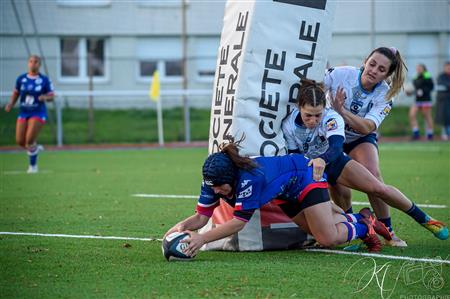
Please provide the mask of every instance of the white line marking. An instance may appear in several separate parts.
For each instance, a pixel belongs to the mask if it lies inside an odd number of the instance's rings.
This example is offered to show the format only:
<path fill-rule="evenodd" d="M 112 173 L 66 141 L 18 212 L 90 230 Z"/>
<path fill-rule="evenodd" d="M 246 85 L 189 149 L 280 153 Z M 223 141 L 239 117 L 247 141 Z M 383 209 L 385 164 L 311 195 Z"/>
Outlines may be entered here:
<path fill-rule="evenodd" d="M 9 171 L 3 171 L 3 174 L 6 175 L 15 175 L 26 174 L 28 173 L 24 170 L 13 170 Z M 53 173 L 53 171 L 51 170 L 41 170 L 36 174 L 46 174 Z"/>
<path fill-rule="evenodd" d="M 447 206 L 446 205 L 442 205 L 426 204 L 415 204 L 419 207 L 432 208 L 447 208 Z M 352 201 L 352 204 L 355 205 L 366 205 L 364 206 L 370 205 L 369 202 L 358 202 Z"/>
<path fill-rule="evenodd" d="M 132 194 L 131 196 L 135 197 L 148 198 L 178 198 L 193 199 L 197 199 L 198 197 L 199 196 L 191 195 L 178 195 L 158 194 Z M 432 208 L 447 208 L 447 206 L 445 205 L 424 204 L 423 204 L 415 204 L 419 207 Z M 353 201 L 352 204 L 357 205 L 361 205 L 366 206 L 371 205 L 367 202 L 361 202 Z"/>
<path fill-rule="evenodd" d="M 310 248 L 312 249 L 305 249 L 305 251 L 312 252 L 330 253 L 337 254 L 350 255 L 365 256 L 377 258 L 381 258 L 399 260 L 403 260 L 419 262 L 437 263 L 450 264 L 450 260 L 437 259 L 421 258 L 415 258 L 404 256 L 399 256 L 387 255 L 370 253 L 354 252 L 345 251 L 337 250 L 319 249 L 316 249 Z"/>
<path fill-rule="evenodd" d="M 416 258 L 404 256 L 398 256 L 378 254 L 368 253 L 351 252 L 338 250 L 318 249 L 304 249 L 304 251 L 312 252 L 316 252 L 348 255 L 367 256 L 376 258 L 380 258 L 401 260 L 405 260 L 418 262 L 441 263 L 450 264 L 449 260 L 436 259 L 420 258 Z M 34 233 L 19 232 L 0 232 L 0 235 L 13 235 L 28 236 L 51 237 L 55 237 L 89 239 L 97 239 L 120 240 L 125 240 L 148 241 L 162 241 L 162 239 L 154 238 L 146 238 L 128 237 L 106 236 L 82 235 L 55 234 Z"/>
<path fill-rule="evenodd" d="M 133 194 L 131 195 L 135 197 L 154 198 L 179 198 L 194 199 L 198 199 L 198 196 L 190 195 L 173 195 L 155 194 Z"/>
<path fill-rule="evenodd" d="M 128 237 L 106 236 L 84 235 L 79 235 L 57 234 L 46 234 L 42 233 L 12 232 L 0 232 L 0 235 L 17 235 L 32 236 L 53 237 L 79 238 L 84 239 L 102 239 L 123 240 L 127 240 L 148 241 L 162 241 L 162 239 L 152 238 L 146 238 Z"/>
<path fill-rule="evenodd" d="M 383 143 L 385 144 L 380 144 L 380 150 L 384 150 L 389 151 L 391 150 L 396 151 L 410 151 L 431 152 L 440 152 L 440 151 L 444 152 L 448 150 L 449 149 L 445 147 L 433 146 L 425 144 L 423 145 L 416 145 L 412 146 L 409 144 L 400 144 L 392 143 L 394 144 Z"/>

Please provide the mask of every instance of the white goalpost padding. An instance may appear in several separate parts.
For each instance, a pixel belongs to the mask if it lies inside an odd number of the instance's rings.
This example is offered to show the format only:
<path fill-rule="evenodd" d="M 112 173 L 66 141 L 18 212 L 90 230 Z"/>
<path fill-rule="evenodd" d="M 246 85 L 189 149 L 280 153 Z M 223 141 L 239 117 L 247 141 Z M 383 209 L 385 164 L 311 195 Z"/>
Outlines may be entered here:
<path fill-rule="evenodd" d="M 209 153 L 217 152 L 220 144 L 230 135 L 237 139 L 245 135 L 240 154 L 251 156 L 272 156 L 286 154 L 285 144 L 281 129 L 281 122 L 291 110 L 298 92 L 300 78 L 306 78 L 322 81 L 326 65 L 327 54 L 331 39 L 331 30 L 336 2 L 327 0 L 307 0 L 235 1 L 229 0 L 226 5 L 215 76 L 209 138 Z M 236 235 L 206 245 L 203 249 L 236 250 L 244 251 L 249 250 L 283 249 L 302 246 L 307 237 L 276 205 L 268 204 L 255 213 L 243 230 Z M 222 202 L 213 215 L 205 230 L 220 224 L 232 217 L 232 208 Z"/>

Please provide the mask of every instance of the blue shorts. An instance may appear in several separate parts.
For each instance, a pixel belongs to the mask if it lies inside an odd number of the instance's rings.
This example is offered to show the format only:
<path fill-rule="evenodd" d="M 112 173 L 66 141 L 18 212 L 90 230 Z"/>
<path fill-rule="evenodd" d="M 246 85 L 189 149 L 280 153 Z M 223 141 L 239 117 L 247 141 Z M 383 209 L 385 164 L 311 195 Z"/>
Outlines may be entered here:
<path fill-rule="evenodd" d="M 19 122 L 24 122 L 29 119 L 34 118 L 36 118 L 39 122 L 44 123 L 47 121 L 47 113 L 45 110 L 31 111 L 22 111 L 22 109 L 19 113 L 17 120 Z"/>
<path fill-rule="evenodd" d="M 343 147 L 343 151 L 347 154 L 349 154 L 354 148 L 360 144 L 365 143 L 370 143 L 374 145 L 377 149 L 378 151 L 378 146 L 377 142 L 378 142 L 377 136 L 375 133 L 371 133 L 358 139 L 352 142 L 348 143 L 344 143 Z"/>
<path fill-rule="evenodd" d="M 330 185 L 336 185 L 337 181 L 345 166 L 351 159 L 350 157 L 343 153 L 341 153 L 337 159 L 327 165 L 325 169 L 325 172 L 327 176 L 327 180 Z"/>

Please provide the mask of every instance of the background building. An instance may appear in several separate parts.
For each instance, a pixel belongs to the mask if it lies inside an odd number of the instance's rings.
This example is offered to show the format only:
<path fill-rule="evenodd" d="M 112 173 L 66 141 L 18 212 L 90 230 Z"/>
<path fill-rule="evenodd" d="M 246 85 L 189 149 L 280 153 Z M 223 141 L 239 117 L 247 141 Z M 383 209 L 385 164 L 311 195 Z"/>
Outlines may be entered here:
<path fill-rule="evenodd" d="M 209 106 L 224 9 L 226 1 L 187 1 L 185 7 L 186 25 L 183 30 L 183 0 L 163 1 L 141 0 L 120 1 L 116 0 L 51 0 L 43 1 L 21 0 L 1 0 L 0 33 L 0 92 L 2 104 L 8 99 L 17 76 L 26 71 L 26 59 L 29 52 L 44 56 L 45 64 L 41 70 L 50 76 L 63 103 L 73 106 L 87 106 L 87 91 L 94 90 L 96 107 L 138 107 L 144 104 L 152 107 L 146 95 L 154 70 L 159 69 L 165 106 L 182 105 L 180 92 L 183 88 L 183 36 L 186 36 L 186 89 L 197 91 L 197 95 L 189 97 L 190 105 L 205 107 Z M 414 77 L 416 63 L 425 63 L 434 77 L 439 73 L 445 60 L 450 59 L 450 2 L 442 0 L 426 1 L 339 1 L 336 12 L 333 35 L 329 58 L 329 65 L 348 64 L 358 66 L 373 47 L 384 45 L 397 47 L 405 57 L 409 68 L 409 79 Z M 403 97 L 400 102 L 408 104 L 412 99 Z M 93 77 L 90 86 L 90 73 Z"/>

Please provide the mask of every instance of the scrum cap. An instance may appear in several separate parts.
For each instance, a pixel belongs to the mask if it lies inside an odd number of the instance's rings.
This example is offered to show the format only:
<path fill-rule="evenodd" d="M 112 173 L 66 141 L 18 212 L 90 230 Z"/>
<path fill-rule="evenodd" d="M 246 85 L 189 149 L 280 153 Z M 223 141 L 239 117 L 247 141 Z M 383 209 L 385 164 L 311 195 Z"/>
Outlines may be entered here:
<path fill-rule="evenodd" d="M 202 169 L 204 182 L 210 186 L 219 186 L 224 184 L 228 184 L 232 185 L 235 181 L 237 172 L 237 168 L 236 167 L 231 160 L 228 155 L 222 152 L 212 154 L 206 159 Z"/>

